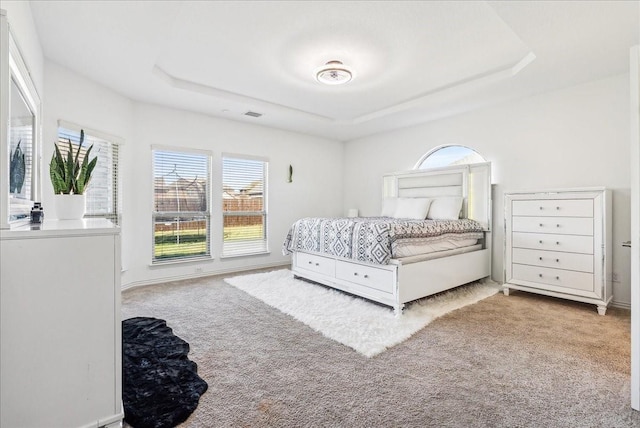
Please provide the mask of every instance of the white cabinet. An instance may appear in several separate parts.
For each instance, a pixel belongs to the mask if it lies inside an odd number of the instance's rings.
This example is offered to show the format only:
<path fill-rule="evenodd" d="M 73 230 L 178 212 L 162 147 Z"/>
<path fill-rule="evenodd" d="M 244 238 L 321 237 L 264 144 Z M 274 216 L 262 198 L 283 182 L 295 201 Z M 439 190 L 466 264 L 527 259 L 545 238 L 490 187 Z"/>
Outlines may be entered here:
<path fill-rule="evenodd" d="M 0 231 L 0 356 L 0 380 L 1 384 L 0 427 L 54 427 L 67 428 L 119 426 L 122 419 L 121 384 L 120 249 L 119 229 L 105 219 L 89 220 L 45 221 L 39 230 L 31 230 L 28 225 L 18 229 Z"/>
<path fill-rule="evenodd" d="M 505 193 L 505 263 L 504 292 L 507 296 L 511 288 L 595 304 L 602 316 L 612 298 L 611 267 L 611 191 L 601 188 L 533 191 Z"/>

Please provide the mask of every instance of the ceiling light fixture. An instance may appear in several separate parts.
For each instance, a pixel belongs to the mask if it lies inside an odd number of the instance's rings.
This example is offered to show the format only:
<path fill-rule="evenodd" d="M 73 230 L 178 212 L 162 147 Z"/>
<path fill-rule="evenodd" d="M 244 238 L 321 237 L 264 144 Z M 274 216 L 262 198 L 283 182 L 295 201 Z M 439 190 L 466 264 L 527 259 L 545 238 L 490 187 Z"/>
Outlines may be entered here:
<path fill-rule="evenodd" d="M 337 85 L 346 83 L 352 80 L 353 74 L 341 61 L 333 60 L 328 62 L 316 72 L 316 79 L 321 83 L 329 85 Z"/>

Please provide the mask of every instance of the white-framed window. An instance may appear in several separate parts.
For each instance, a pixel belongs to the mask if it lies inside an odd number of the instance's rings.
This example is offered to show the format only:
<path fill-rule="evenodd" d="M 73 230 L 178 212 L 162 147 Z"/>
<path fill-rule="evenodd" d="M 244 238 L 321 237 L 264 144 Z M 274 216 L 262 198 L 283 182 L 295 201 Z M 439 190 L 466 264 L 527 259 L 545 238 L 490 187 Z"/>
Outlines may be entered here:
<path fill-rule="evenodd" d="M 154 147 L 152 151 L 153 165 L 153 186 L 154 190 L 153 201 L 153 246 L 152 263 L 183 261 L 206 258 L 211 258 L 210 243 L 210 204 L 211 156 L 209 152 L 185 149 L 174 149 Z"/>
<path fill-rule="evenodd" d="M 267 188 L 268 160 L 264 158 L 230 154 L 223 154 L 222 163 L 222 180 L 223 240 L 223 256 L 228 257 L 257 254 L 268 252 L 267 207 Z"/>
<path fill-rule="evenodd" d="M 119 155 L 122 139 L 118 137 L 107 135 L 103 133 L 84 128 L 67 122 L 59 121 L 57 144 L 63 156 L 67 154 L 70 140 L 75 153 L 77 151 L 80 139 L 80 130 L 84 130 L 84 141 L 80 151 L 81 157 L 85 155 L 88 149 L 93 146 L 90 156 L 98 159 L 86 191 L 85 218 L 106 218 L 119 225 L 121 212 L 119 176 Z"/>
<path fill-rule="evenodd" d="M 487 162 L 486 161 L 483 156 L 474 150 L 468 147 L 460 145 L 444 145 L 435 148 L 426 153 L 418 162 L 414 168 L 415 169 L 427 169 L 443 167 L 455 165 L 479 163 Z"/>

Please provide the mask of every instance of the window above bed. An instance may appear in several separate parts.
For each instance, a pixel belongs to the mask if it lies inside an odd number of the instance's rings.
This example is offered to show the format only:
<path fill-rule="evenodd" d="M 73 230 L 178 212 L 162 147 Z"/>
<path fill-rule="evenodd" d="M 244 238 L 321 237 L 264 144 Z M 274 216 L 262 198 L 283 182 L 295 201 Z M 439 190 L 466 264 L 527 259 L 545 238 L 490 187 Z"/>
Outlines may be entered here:
<path fill-rule="evenodd" d="M 479 163 L 487 162 L 485 158 L 476 151 L 468 147 L 460 145 L 444 145 L 435 148 L 426 153 L 418 162 L 414 168 L 415 169 L 427 169 L 444 167 L 448 166 Z"/>

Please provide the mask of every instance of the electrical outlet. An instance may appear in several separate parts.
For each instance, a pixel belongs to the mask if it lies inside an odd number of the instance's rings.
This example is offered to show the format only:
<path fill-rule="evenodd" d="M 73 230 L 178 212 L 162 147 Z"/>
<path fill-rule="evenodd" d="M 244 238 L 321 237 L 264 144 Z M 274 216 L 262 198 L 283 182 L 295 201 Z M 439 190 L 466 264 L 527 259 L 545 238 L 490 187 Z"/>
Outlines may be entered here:
<path fill-rule="evenodd" d="M 619 282 L 619 274 L 617 272 L 613 272 L 612 275 L 612 281 L 615 282 Z"/>

